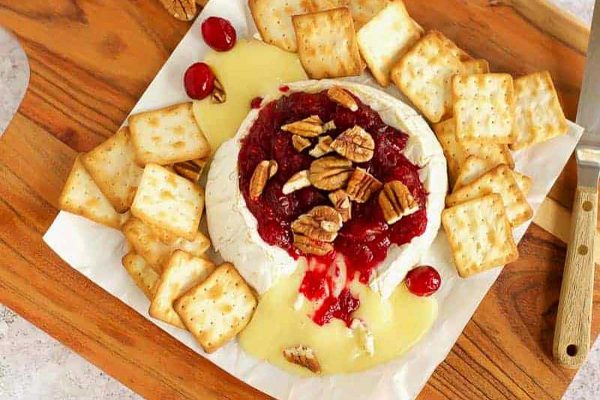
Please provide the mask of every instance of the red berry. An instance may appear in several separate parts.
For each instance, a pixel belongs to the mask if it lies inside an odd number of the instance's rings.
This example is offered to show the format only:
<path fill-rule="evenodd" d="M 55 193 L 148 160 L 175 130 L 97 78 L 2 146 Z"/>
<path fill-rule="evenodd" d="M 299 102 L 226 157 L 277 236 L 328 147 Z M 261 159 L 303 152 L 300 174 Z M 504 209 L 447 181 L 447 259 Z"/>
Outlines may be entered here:
<path fill-rule="evenodd" d="M 261 97 L 256 97 L 251 100 L 251 104 L 250 104 L 252 109 L 255 109 L 260 108 L 263 98 Z"/>
<path fill-rule="evenodd" d="M 231 49 L 236 43 L 236 33 L 235 29 L 228 20 L 218 17 L 209 17 L 202 23 L 201 28 L 202 34 L 205 41 L 210 47 L 217 51 L 226 51 Z"/>
<path fill-rule="evenodd" d="M 420 266 L 410 271 L 406 277 L 406 284 L 410 292 L 418 296 L 429 296 L 437 291 L 441 284 L 441 278 L 436 269 L 430 266 Z"/>
<path fill-rule="evenodd" d="M 200 100 L 213 93 L 215 77 L 213 72 L 207 64 L 198 62 L 191 65 L 186 71 L 184 77 L 184 86 L 188 96 L 193 99 Z"/>

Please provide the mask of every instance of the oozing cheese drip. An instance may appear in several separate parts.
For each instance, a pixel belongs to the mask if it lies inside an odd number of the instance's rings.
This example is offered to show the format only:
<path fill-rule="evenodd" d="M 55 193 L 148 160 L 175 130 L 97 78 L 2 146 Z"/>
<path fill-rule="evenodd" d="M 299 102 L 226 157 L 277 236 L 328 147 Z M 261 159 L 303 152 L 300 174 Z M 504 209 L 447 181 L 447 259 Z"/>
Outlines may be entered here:
<path fill-rule="evenodd" d="M 239 336 L 239 340 L 244 350 L 256 357 L 267 361 L 289 372 L 304 375 L 312 375 L 308 370 L 288 362 L 283 356 L 282 352 L 286 347 L 305 345 L 313 349 L 321 366 L 322 374 L 347 373 L 364 370 L 398 357 L 411 348 L 429 330 L 437 315 L 437 303 L 435 299 L 418 297 L 411 294 L 403 284 L 399 285 L 387 300 L 383 300 L 380 295 L 366 286 L 355 281 L 349 286 L 354 295 L 360 298 L 361 305 L 353 315 L 358 322 L 352 325 L 354 329 L 349 329 L 342 321 L 335 319 L 323 326 L 319 326 L 310 319 L 316 305 L 309 301 L 298 301 L 298 288 L 304 275 L 305 263 L 301 264 L 294 274 L 282 279 L 262 296 L 251 322 Z"/>

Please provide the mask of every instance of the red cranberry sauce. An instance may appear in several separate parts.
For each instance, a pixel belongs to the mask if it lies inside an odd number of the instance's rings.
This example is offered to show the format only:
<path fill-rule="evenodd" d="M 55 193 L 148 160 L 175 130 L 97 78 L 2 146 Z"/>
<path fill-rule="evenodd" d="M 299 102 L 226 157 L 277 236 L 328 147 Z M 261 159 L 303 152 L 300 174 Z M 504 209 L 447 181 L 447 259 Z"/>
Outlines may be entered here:
<path fill-rule="evenodd" d="M 369 162 L 358 164 L 384 183 L 393 180 L 400 180 L 408 187 L 420 207 L 419 211 L 403 218 L 394 225 L 386 224 L 375 194 L 364 204 L 353 202 L 351 220 L 345 223 L 334 243 L 335 253 L 343 255 L 347 268 L 347 282 L 351 281 L 357 273 L 361 282 L 368 283 L 374 269 L 386 256 L 391 244 L 403 245 L 424 232 L 427 224 L 426 207 L 426 192 L 419 178 L 419 168 L 406 159 L 402 153 L 408 138 L 406 134 L 385 124 L 376 112 L 358 99 L 359 109 L 354 112 L 330 100 L 324 91 L 317 93 L 294 93 L 269 103 L 260 110 L 258 118 L 242 142 L 238 162 L 240 187 L 248 207 L 257 220 L 259 234 L 268 243 L 285 249 L 294 259 L 302 255 L 293 245 L 293 236 L 290 225 L 300 215 L 319 205 L 331 205 L 325 192 L 312 187 L 301 189 L 285 196 L 282 192 L 282 187 L 291 176 L 301 170 L 308 169 L 313 159 L 306 150 L 300 153 L 293 147 L 290 133 L 281 130 L 280 126 L 317 114 L 325 123 L 333 119 L 337 128 L 327 133 L 334 138 L 344 131 L 356 125 L 360 126 L 373 136 L 375 143 L 374 157 Z M 277 160 L 278 172 L 268 182 L 260 198 L 252 200 L 249 195 L 249 183 L 255 168 L 261 160 Z M 322 316 L 315 315 L 313 319 L 324 323 L 343 314 L 336 307 L 359 307 L 354 301 L 342 300 L 340 294 L 337 306 L 332 304 Z M 307 298 L 311 299 L 310 292 L 317 289 L 301 290 Z M 314 282 L 310 285 L 325 285 Z"/>

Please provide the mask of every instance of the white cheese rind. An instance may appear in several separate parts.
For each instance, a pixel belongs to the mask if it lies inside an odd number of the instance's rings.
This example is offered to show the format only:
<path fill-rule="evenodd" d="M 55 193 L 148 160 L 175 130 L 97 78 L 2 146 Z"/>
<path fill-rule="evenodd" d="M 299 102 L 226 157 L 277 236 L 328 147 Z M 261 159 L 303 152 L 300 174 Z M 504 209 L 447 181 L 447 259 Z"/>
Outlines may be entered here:
<path fill-rule="evenodd" d="M 298 263 L 283 249 L 267 244 L 258 233 L 256 220 L 247 207 L 239 187 L 237 161 L 242 139 L 247 135 L 258 115 L 258 110 L 252 110 L 242 124 L 235 137 L 223 144 L 216 153 L 209 172 L 206 190 L 206 203 L 208 227 L 214 247 L 226 261 L 232 262 L 243 276 L 260 294 L 265 292 L 281 277 L 294 273 Z M 383 92 L 368 86 L 341 81 L 323 80 L 291 83 L 289 92 L 317 92 L 335 85 L 345 87 L 380 114 L 385 123 L 408 134 L 409 138 L 403 154 L 413 163 L 421 167 L 420 177 L 427 192 L 427 211 L 428 223 L 424 233 L 403 246 L 391 245 L 386 258 L 377 268 L 369 287 L 381 293 L 386 299 L 404 278 L 407 272 L 415 266 L 434 240 L 440 227 L 440 220 L 447 188 L 446 163 L 441 147 L 427 123 L 411 108 L 401 101 Z M 265 99 L 264 104 L 274 99 Z"/>

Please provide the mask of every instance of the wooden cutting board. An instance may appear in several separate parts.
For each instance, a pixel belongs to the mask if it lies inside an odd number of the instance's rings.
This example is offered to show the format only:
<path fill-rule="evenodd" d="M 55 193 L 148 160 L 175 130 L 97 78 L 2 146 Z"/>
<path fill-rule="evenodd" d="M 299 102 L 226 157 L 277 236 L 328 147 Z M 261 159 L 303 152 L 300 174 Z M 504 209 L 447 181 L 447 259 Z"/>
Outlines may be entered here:
<path fill-rule="evenodd" d="M 66 0 L 0 0 L 0 24 L 15 31 L 30 59 L 32 73 L 29 91 L 0 144 L 0 301 L 148 399 L 246 399 L 266 397 L 222 371 L 175 340 L 65 264 L 40 239 L 56 215 L 58 195 L 77 152 L 87 151 L 114 133 L 190 25 L 171 18 L 157 1 L 136 1 L 106 0 L 102 2 Z M 444 363 L 439 366 L 419 398 L 423 399 L 559 399 L 575 373 L 560 368 L 552 362 L 551 346 L 565 252 L 564 242 L 575 181 L 575 168 L 572 160 L 557 182 L 520 246 L 521 260 L 507 267 L 480 307 Z M 569 118 L 574 119 L 582 75 L 588 31 L 582 26 L 541 1 L 411 0 L 406 2 L 411 13 L 425 28 L 441 30 L 472 54 L 489 60 L 493 69 L 518 75 L 542 69 L 551 70 Z M 594 338 L 600 328 L 600 277 L 596 275 Z"/>

